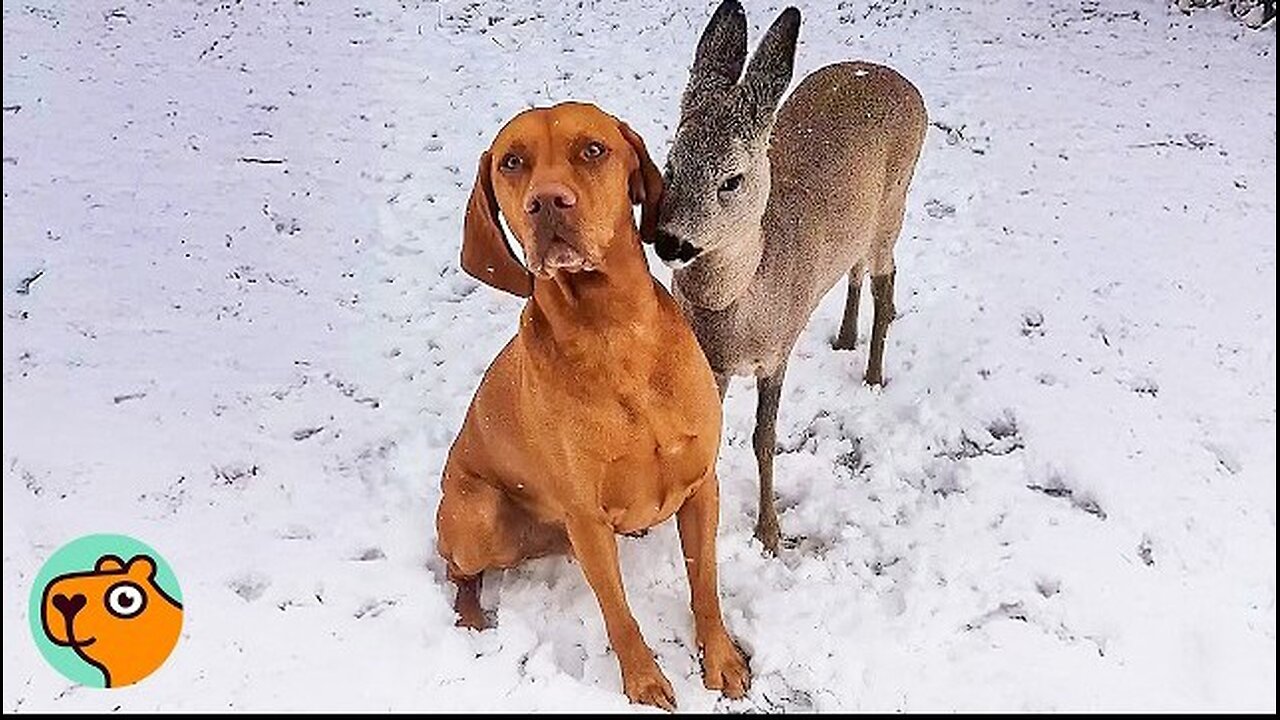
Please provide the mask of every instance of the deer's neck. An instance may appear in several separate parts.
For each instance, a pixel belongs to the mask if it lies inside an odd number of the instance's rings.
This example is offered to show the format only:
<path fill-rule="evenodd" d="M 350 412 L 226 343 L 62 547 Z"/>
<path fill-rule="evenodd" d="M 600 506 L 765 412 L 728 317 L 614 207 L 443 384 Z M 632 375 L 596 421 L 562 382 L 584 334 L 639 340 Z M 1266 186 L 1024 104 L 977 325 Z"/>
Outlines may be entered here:
<path fill-rule="evenodd" d="M 763 256 L 764 245 L 762 228 L 758 226 L 730 246 L 705 252 L 686 267 L 673 272 L 674 283 L 681 297 L 695 307 L 715 311 L 723 310 L 742 297 L 756 276 Z"/>

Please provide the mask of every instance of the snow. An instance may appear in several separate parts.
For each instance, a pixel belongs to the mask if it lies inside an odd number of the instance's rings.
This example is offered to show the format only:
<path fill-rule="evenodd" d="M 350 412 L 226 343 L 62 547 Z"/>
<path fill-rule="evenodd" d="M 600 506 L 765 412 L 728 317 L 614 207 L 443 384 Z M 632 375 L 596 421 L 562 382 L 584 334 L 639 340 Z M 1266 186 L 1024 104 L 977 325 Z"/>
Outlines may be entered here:
<path fill-rule="evenodd" d="M 408 709 L 627 710 L 596 602 L 573 563 L 549 558 L 489 579 L 484 595 L 500 626 L 481 634 L 455 629 L 432 528 L 441 466 L 481 373 L 516 328 L 519 301 L 478 286 L 457 268 L 462 211 L 478 155 L 504 121 L 526 105 L 585 98 L 628 120 L 664 158 L 693 47 L 711 8 L 646 2 L 178 2 L 5 0 L 3 22 L 3 710 Z M 898 250 L 898 320 L 890 332 L 883 390 L 860 385 L 867 339 L 852 354 L 831 351 L 844 291 L 829 294 L 796 349 L 780 408 L 777 471 L 782 526 L 793 545 L 772 560 L 751 539 L 756 494 L 750 381 L 735 381 L 726 404 L 720 568 L 726 624 L 750 655 L 756 681 L 747 699 L 733 703 L 701 688 L 674 528 L 618 541 L 631 606 L 685 710 L 1276 710 L 1276 76 L 1274 27 L 1252 32 L 1223 12 L 1185 17 L 1160 0 L 1002 0 L 953 8 L 920 0 L 805 5 L 797 74 L 849 57 L 890 63 L 920 86 L 933 119 Z M 42 661 L 27 633 L 28 582 L 58 545 L 89 532 L 126 532 L 158 548 L 179 574 L 187 608 L 183 638 L 167 665 L 139 686 L 106 692 L 73 687 Z M 781 5 L 748 0 L 753 45 Z"/>

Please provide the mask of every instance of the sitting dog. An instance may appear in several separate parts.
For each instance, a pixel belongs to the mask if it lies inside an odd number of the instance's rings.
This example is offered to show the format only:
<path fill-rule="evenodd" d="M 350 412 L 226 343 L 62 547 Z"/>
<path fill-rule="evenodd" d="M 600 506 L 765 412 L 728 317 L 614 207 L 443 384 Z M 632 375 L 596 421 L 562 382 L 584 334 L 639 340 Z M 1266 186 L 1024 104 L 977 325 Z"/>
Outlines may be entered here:
<path fill-rule="evenodd" d="M 687 568 L 697 643 L 703 654 L 704 684 L 732 698 L 742 697 L 749 685 L 748 666 L 724 627 L 718 597 L 716 558 L 718 483 L 715 471 L 722 416 L 715 379 L 687 322 L 666 289 L 650 275 L 631 207 L 642 203 L 641 229 L 651 238 L 663 185 L 640 137 L 625 124 L 589 104 L 567 103 L 523 112 L 507 123 L 482 157 L 464 221 L 462 268 L 479 280 L 528 300 L 517 332 L 486 372 L 446 461 L 437 518 L 438 549 L 457 588 L 455 608 L 460 626 L 483 629 L 487 620 L 479 602 L 483 571 L 516 566 L 526 559 L 566 552 L 576 558 L 601 607 L 609 640 L 620 662 L 624 691 L 631 701 L 673 710 L 675 696 L 643 638 L 624 595 L 615 534 L 640 532 L 675 515 Z M 509 248 L 499 221 L 500 211 L 523 248 L 527 269 Z"/>

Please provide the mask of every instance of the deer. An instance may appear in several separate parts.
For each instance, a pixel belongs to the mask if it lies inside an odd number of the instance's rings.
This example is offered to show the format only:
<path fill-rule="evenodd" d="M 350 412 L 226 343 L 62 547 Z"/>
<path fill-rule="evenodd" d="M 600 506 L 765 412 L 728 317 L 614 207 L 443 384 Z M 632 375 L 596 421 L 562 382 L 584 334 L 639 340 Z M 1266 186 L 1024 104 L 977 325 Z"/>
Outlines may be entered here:
<path fill-rule="evenodd" d="M 843 276 L 848 284 L 842 322 L 832 347 L 852 351 L 858 338 L 858 310 L 863 278 L 870 275 L 874 314 L 864 382 L 881 387 L 886 334 L 894 315 L 894 247 L 902 227 L 909 184 L 929 125 L 923 99 L 912 83 L 890 67 L 853 60 L 827 65 L 806 76 L 779 108 L 792 79 L 801 15 L 795 7 L 787 7 L 770 26 L 747 64 L 747 20 L 739 0 L 724 0 L 713 14 L 698 43 L 664 172 L 665 189 L 652 239 L 656 255 L 672 269 L 673 294 L 686 315 L 715 375 L 722 403 L 732 376 L 755 376 L 758 393 L 753 443 L 759 478 L 759 507 L 754 534 L 769 554 L 778 555 L 780 534 L 773 487 L 777 413 L 789 356 L 819 302 Z"/>

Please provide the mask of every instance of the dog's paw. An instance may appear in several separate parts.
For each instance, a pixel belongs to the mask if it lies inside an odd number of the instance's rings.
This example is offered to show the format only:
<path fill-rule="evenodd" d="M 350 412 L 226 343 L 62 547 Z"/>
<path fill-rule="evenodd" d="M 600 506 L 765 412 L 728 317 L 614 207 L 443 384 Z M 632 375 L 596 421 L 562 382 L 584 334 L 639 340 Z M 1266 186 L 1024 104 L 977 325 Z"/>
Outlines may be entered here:
<path fill-rule="evenodd" d="M 722 633 L 705 644 L 703 650 L 703 670 L 704 684 L 708 689 L 717 690 L 730 699 L 738 699 L 744 696 L 750 687 L 751 676 L 748 664 L 737 646 L 727 634 Z"/>
<path fill-rule="evenodd" d="M 650 658 L 648 663 L 632 669 L 623 671 L 624 692 L 632 703 L 649 705 L 673 712 L 676 707 L 676 699 L 672 687 L 654 661 Z"/>
<path fill-rule="evenodd" d="M 490 615 L 478 606 L 473 608 L 464 606 L 456 609 L 456 614 L 455 627 L 464 628 L 481 631 L 494 627 L 496 623 Z"/>

